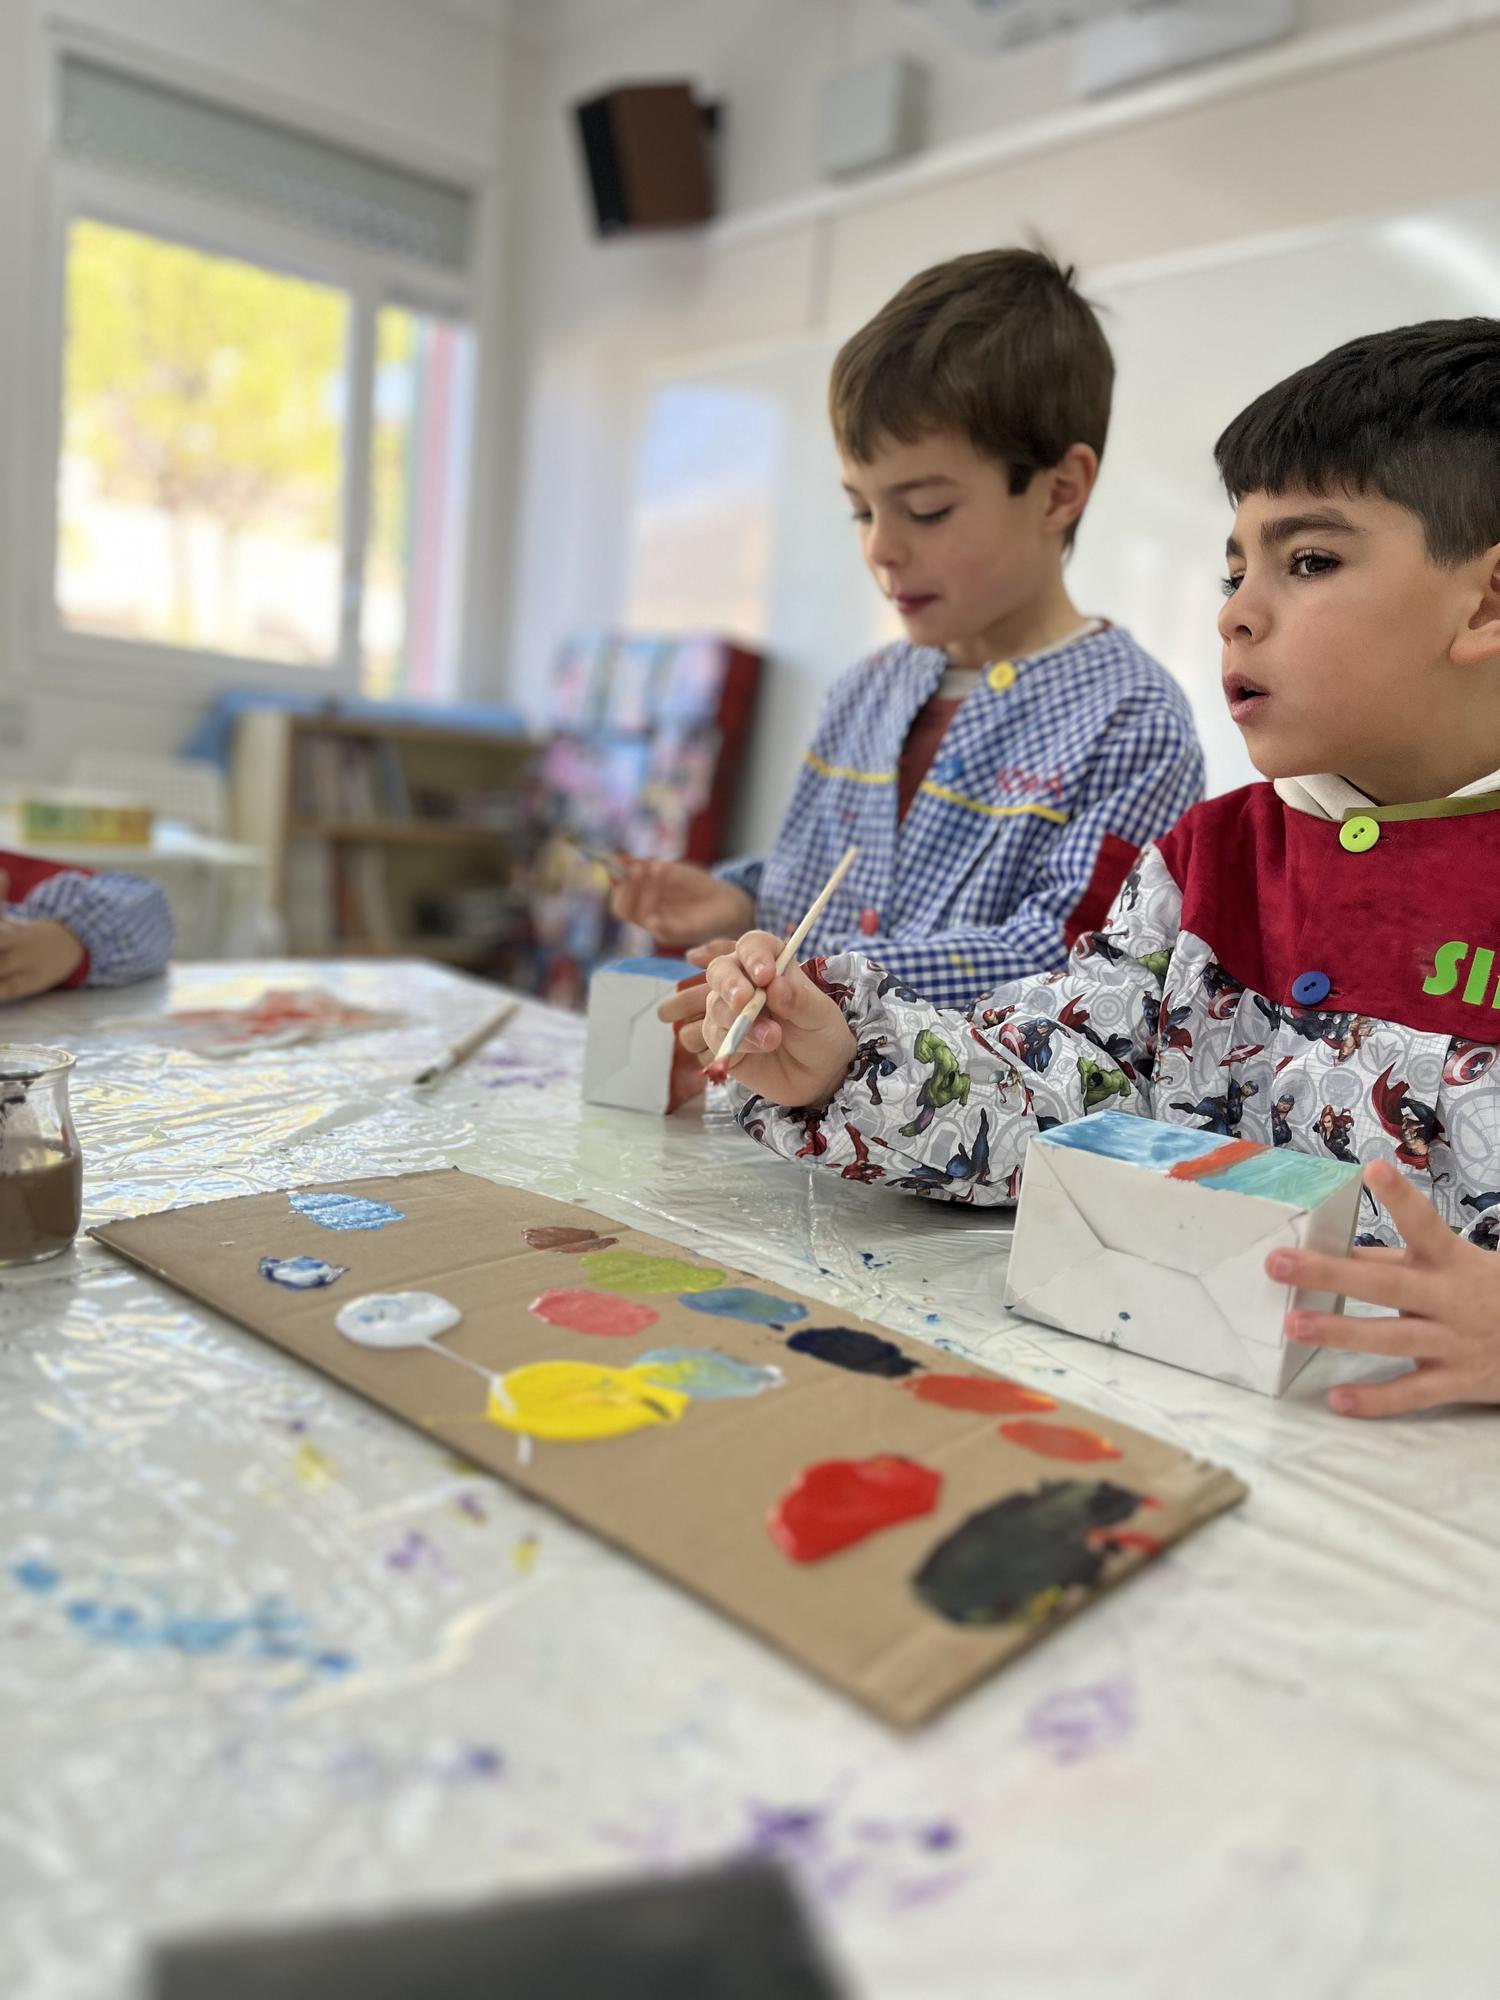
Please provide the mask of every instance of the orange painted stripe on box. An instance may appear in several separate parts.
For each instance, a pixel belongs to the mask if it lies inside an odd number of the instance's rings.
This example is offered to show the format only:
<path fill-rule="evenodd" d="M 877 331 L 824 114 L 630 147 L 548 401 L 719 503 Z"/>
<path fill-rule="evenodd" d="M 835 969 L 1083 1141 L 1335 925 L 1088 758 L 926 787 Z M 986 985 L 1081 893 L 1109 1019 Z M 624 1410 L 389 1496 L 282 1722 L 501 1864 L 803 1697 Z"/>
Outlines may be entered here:
<path fill-rule="evenodd" d="M 1263 1144 L 1246 1140 L 1234 1140 L 1208 1154 L 1177 1162 L 1168 1169 L 1168 1176 L 1175 1179 L 1191 1181 L 1221 1173 L 1242 1161 L 1267 1150 Z"/>

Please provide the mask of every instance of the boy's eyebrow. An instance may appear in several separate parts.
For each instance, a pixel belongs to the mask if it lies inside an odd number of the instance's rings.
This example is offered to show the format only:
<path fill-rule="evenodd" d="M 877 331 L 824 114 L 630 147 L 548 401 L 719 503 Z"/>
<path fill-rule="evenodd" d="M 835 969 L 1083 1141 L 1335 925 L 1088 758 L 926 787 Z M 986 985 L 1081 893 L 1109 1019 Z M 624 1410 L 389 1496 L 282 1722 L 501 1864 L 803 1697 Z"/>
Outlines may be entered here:
<path fill-rule="evenodd" d="M 1261 525 L 1259 540 L 1263 548 L 1271 549 L 1299 534 L 1310 532 L 1357 534 L 1364 532 L 1335 509 L 1269 518 Z M 1242 558 L 1244 552 L 1241 543 L 1232 534 L 1226 541 L 1226 555 Z"/>
<path fill-rule="evenodd" d="M 959 482 L 947 475 L 934 473 L 893 483 L 881 489 L 888 494 L 902 494 L 918 488 L 937 486 L 956 486 Z M 843 491 L 854 497 L 858 490 L 846 481 L 843 485 Z"/>

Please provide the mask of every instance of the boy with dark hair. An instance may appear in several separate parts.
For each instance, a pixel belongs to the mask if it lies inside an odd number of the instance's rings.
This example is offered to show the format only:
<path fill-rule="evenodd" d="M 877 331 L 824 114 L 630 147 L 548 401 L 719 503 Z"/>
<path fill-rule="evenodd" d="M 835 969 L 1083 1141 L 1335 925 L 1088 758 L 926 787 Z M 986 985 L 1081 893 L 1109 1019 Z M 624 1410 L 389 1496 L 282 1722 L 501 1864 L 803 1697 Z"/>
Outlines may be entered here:
<path fill-rule="evenodd" d="M 1367 1215 L 1352 1260 L 1281 1251 L 1268 1260 L 1274 1278 L 1398 1309 L 1394 1321 L 1293 1313 L 1292 1338 L 1410 1358 L 1416 1367 L 1382 1384 L 1333 1390 L 1336 1410 L 1372 1417 L 1458 1400 L 1500 1402 L 1500 1063 L 1500 375 L 1500 320 L 1472 319 L 1413 326 L 1353 341 L 1268 391 L 1228 426 L 1215 453 L 1236 512 L 1221 623 L 1224 693 L 1258 768 L 1270 779 L 1196 807 L 1134 867 L 1101 930 L 1079 940 L 1066 972 L 1000 989 L 963 1016 L 936 1010 L 870 962 L 851 956 L 772 978 L 774 939 L 754 932 L 710 968 L 706 1019 L 684 1037 L 713 1047 L 754 984 L 770 989 L 739 1074 L 742 1122 L 769 1147 L 860 1179 L 982 1204 L 1015 1198 L 1030 1133 L 1106 1106 L 1367 1163 Z M 879 1056 L 879 1087 L 855 1082 Z"/>
<path fill-rule="evenodd" d="M 1098 320 L 1065 271 L 1041 252 L 1013 249 L 960 257 L 917 276 L 839 351 L 830 386 L 830 414 L 865 561 L 909 636 L 853 667 L 831 690 L 771 855 L 711 872 L 678 863 L 635 862 L 612 898 L 616 915 L 646 927 L 661 945 L 702 947 L 758 923 L 771 931 L 793 928 L 850 843 L 860 856 L 809 941 L 820 952 L 866 945 L 926 998 L 959 1006 L 999 981 L 1062 965 L 1074 936 L 1101 918 L 1137 851 L 1201 794 L 1202 761 L 1186 699 L 1165 671 L 1119 629 L 1082 616 L 1068 596 L 1062 569 L 1095 480 L 1108 426 L 1114 365 Z"/>

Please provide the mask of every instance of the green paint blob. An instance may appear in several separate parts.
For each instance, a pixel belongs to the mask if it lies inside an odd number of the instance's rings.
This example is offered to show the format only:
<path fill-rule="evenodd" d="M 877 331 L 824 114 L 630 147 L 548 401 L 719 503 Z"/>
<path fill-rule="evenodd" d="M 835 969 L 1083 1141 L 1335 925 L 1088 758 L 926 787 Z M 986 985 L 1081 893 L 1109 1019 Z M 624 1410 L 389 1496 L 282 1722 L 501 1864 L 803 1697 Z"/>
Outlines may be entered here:
<path fill-rule="evenodd" d="M 584 1255 L 580 1262 L 593 1284 L 602 1289 L 626 1295 L 641 1295 L 707 1291 L 722 1286 L 726 1275 L 723 1270 L 692 1264 L 682 1260 L 623 1250 L 609 1250 Z"/>

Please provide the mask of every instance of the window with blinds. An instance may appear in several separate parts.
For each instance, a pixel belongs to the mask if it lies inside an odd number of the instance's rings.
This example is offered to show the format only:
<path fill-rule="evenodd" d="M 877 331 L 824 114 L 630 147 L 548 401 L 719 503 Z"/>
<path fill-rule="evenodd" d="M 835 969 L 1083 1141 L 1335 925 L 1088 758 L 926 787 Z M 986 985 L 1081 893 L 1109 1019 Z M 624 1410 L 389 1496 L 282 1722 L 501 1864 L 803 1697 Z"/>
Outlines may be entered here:
<path fill-rule="evenodd" d="M 373 694 L 443 698 L 457 692 L 461 563 L 473 416 L 474 338 L 452 301 L 470 272 L 473 195 L 467 190 L 252 114 L 69 54 L 61 63 L 60 178 L 70 188 L 63 250 L 62 387 L 51 603 L 60 633 L 107 658 L 174 653 L 335 671 Z M 297 270 L 280 268 L 262 245 L 286 240 L 250 222 L 262 218 L 297 231 Z M 177 224 L 179 197 L 192 197 L 193 242 Z M 319 282 L 317 241 L 341 246 Z M 442 280 L 424 304 L 422 271 Z"/>

